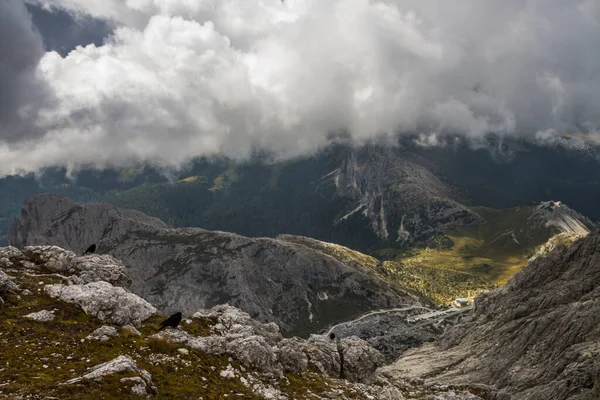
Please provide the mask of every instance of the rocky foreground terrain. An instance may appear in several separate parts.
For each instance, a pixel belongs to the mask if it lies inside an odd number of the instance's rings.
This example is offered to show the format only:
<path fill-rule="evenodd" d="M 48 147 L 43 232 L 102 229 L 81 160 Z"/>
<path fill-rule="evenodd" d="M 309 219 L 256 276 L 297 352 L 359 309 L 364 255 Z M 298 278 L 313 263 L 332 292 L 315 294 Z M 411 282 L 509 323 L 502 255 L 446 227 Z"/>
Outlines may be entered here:
<path fill-rule="evenodd" d="M 13 247 L 0 248 L 0 389 L 0 398 L 17 399 L 127 399 L 132 398 L 225 399 L 378 399 L 399 400 L 413 398 L 436 400 L 474 400 L 482 398 L 468 391 L 433 385 L 424 388 L 419 380 L 390 379 L 379 372 L 384 357 L 366 342 L 356 337 L 331 340 L 328 336 L 311 335 L 309 339 L 283 338 L 276 323 L 260 323 L 235 307 L 224 305 L 186 315 L 179 328 L 157 329 L 163 318 L 150 303 L 129 291 L 130 278 L 123 263 L 108 255 L 89 255 L 81 257 L 55 246 L 32 246 L 19 250 Z"/>
<path fill-rule="evenodd" d="M 503 287 L 476 298 L 474 315 L 468 320 L 448 330 L 434 343 L 407 351 L 397 363 L 384 368 L 386 376 L 421 379 L 427 384 L 467 385 L 479 387 L 494 395 L 496 399 L 551 400 L 567 399 L 588 400 L 600 398 L 600 231 L 596 231 L 568 246 L 554 243 L 555 248 L 546 255 L 535 259 Z"/>

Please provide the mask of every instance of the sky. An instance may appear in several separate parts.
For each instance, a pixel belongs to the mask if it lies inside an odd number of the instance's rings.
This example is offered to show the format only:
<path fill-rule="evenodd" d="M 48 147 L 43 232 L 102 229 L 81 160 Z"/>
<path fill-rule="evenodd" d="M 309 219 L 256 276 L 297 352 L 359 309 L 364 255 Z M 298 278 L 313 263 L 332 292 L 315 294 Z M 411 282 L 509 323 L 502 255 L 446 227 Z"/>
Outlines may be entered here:
<path fill-rule="evenodd" d="M 385 134 L 417 134 L 424 143 L 436 144 L 444 134 L 461 134 L 474 141 L 488 133 L 550 139 L 563 132 L 597 132 L 600 125 L 600 8 L 598 0 L 379 0 L 101 0 L 0 0 L 0 175 L 36 171 L 47 166 L 84 167 L 126 166 L 135 161 L 177 166 L 198 155 L 223 155 L 241 159 L 262 148 L 283 158 L 307 154 L 327 144 L 331 135 L 344 133 L 360 143 Z"/>

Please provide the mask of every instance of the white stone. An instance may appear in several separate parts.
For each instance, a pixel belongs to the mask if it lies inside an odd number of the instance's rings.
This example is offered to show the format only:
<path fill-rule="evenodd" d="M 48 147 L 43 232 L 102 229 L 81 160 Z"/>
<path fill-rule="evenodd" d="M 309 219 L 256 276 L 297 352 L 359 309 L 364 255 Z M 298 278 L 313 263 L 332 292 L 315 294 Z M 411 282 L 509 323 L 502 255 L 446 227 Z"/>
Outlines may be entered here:
<path fill-rule="evenodd" d="M 94 282 L 83 285 L 72 285 L 68 286 L 60 284 L 50 285 L 46 285 L 44 289 L 48 295 L 66 302 L 78 304 L 86 313 L 95 317 L 105 322 L 121 326 L 130 324 L 136 327 L 141 326 L 141 323 L 157 311 L 155 308 L 145 300 L 121 287 L 114 286 L 109 283 L 101 281 L 102 282 Z"/>
<path fill-rule="evenodd" d="M 37 321 L 41 322 L 45 322 L 54 320 L 55 316 L 52 311 L 44 310 L 38 312 L 32 313 L 25 315 L 25 318 L 28 318 Z"/>
<path fill-rule="evenodd" d="M 97 329 L 85 338 L 89 340 L 109 341 L 111 337 L 115 337 L 119 335 L 115 327 L 109 326 L 104 325 Z"/>

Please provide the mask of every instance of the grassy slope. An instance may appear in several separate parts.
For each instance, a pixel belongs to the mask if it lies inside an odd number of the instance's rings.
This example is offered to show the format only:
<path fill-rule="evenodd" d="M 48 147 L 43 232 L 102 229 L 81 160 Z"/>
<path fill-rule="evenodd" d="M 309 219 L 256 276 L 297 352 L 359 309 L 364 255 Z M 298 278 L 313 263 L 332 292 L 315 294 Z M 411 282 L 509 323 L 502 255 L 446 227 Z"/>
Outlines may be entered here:
<path fill-rule="evenodd" d="M 408 265 L 398 262 L 380 262 L 375 258 L 342 246 L 318 241 L 313 239 L 285 235 L 284 240 L 309 247 L 322 252 L 345 263 L 359 265 L 371 273 L 388 282 L 401 291 L 414 294 L 437 305 L 446 305 L 452 302 L 455 298 L 469 296 L 484 291 L 489 291 L 497 286 L 491 282 L 477 275 L 436 266 Z"/>
<path fill-rule="evenodd" d="M 154 315 L 140 327 L 141 337 L 121 335 L 106 342 L 90 341 L 83 338 L 104 323 L 87 315 L 79 307 L 52 299 L 44 295 L 39 282 L 49 283 L 60 283 L 54 278 L 17 276 L 16 282 L 24 289 L 28 289 L 32 295 L 8 296 L 6 305 L 0 307 L 0 398 L 20 398 L 24 395 L 38 395 L 56 397 L 63 399 L 139 399 L 131 393 L 129 387 L 120 383 L 119 379 L 129 375 L 123 374 L 105 378 L 101 381 L 62 386 L 58 384 L 86 373 L 89 367 L 111 360 L 123 354 L 131 356 L 141 368 L 149 371 L 158 390 L 157 399 L 173 398 L 182 399 L 219 399 L 232 398 L 259 399 L 238 379 L 224 379 L 218 374 L 230 363 L 238 370 L 240 365 L 234 361 L 229 361 L 228 356 L 212 356 L 189 348 L 189 355 L 181 355 L 176 351 L 180 346 L 169 342 L 148 340 L 147 336 L 153 334 L 164 316 Z M 289 383 L 283 383 L 279 389 L 296 399 L 313 398 L 307 392 L 319 393 L 338 388 L 345 389 L 341 381 L 324 378 L 313 373 L 305 373 L 301 375 L 287 375 Z M 194 319 L 192 323 L 183 325 L 183 330 L 201 337 L 210 333 L 209 326 L 215 322 L 203 319 Z M 25 314 L 45 310 L 55 310 L 56 319 L 49 322 L 38 322 L 24 318 Z M 349 398 L 356 398 L 349 392 Z"/>
<path fill-rule="evenodd" d="M 503 284 L 522 268 L 526 265 L 528 256 L 534 252 L 535 248 L 546 242 L 553 234 L 547 229 L 528 229 L 527 220 L 533 210 L 529 205 L 510 209 L 498 210 L 482 207 L 474 207 L 473 210 L 481 215 L 486 219 L 487 223 L 483 225 L 460 227 L 447 232 L 446 236 L 455 243 L 450 249 L 437 248 L 439 249 L 426 248 L 416 249 L 398 257 L 395 261 L 409 267 L 423 266 L 464 272 L 469 273 L 499 284 Z"/>

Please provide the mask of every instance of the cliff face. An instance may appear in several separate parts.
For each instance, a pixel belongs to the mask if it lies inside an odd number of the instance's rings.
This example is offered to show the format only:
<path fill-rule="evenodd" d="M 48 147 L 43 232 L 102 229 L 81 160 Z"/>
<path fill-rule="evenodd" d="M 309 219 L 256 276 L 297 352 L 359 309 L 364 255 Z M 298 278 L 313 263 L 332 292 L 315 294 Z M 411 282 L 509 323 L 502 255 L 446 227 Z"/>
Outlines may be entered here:
<path fill-rule="evenodd" d="M 124 262 L 132 282 L 131 290 L 167 313 L 177 310 L 192 312 L 226 302 L 242 309 L 260 320 L 277 322 L 285 332 L 306 333 L 372 309 L 419 303 L 416 299 L 397 286 L 392 286 L 374 274 L 371 267 L 353 261 L 344 262 L 321 251 L 284 239 L 252 239 L 229 233 L 210 231 L 195 228 L 171 229 L 161 221 L 138 212 L 100 203 L 79 204 L 55 195 L 42 194 L 29 196 L 24 204 L 20 220 L 14 222 L 9 233 L 9 244 L 18 247 L 52 244 L 81 253 L 92 243 L 98 244 L 98 252 L 110 254 Z"/>
<path fill-rule="evenodd" d="M 373 230 L 380 239 L 401 244 L 407 244 L 425 240 L 448 229 L 458 226 L 484 223 L 483 218 L 455 200 L 456 193 L 425 167 L 395 154 L 391 149 L 372 148 L 368 146 L 349 153 L 343 160 L 340 168 L 333 172 L 329 177 L 334 180 L 339 196 L 350 200 L 350 206 L 346 213 L 338 218 L 335 223 L 342 224 L 348 220 L 360 216 L 367 218 Z"/>
<path fill-rule="evenodd" d="M 386 369 L 388 374 L 406 377 L 421 377 L 431 382 L 458 385 L 486 384 L 490 386 L 500 399 L 579 399 L 597 399 L 600 395 L 600 284 L 600 231 L 595 231 L 568 248 L 559 247 L 544 258 L 536 259 L 520 272 L 504 287 L 476 298 L 474 315 L 466 322 L 449 329 L 436 343 L 414 350 L 410 350 L 394 365 Z"/>

